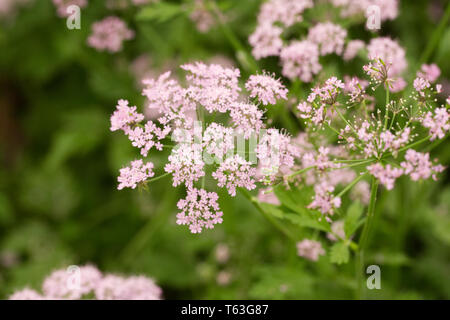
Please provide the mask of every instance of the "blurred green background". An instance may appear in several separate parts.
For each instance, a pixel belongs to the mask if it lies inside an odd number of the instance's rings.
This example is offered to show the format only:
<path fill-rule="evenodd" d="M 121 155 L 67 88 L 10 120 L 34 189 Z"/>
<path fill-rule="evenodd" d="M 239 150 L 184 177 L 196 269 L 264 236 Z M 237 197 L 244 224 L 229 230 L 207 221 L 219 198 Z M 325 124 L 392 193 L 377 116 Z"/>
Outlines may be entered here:
<path fill-rule="evenodd" d="M 327 256 L 314 263 L 298 258 L 294 244 L 264 219 L 246 199 L 239 195 L 235 199 L 219 192 L 225 222 L 212 230 L 194 236 L 184 227 L 175 225 L 176 203 L 184 190 L 173 188 L 166 178 L 151 184 L 148 193 L 135 190 L 116 191 L 118 169 L 139 155 L 123 135 L 109 132 L 109 119 L 118 99 L 129 99 L 132 105 L 143 107 L 143 100 L 132 65 L 136 58 L 144 56 L 155 73 L 175 68 L 186 61 L 229 61 L 239 67 L 234 48 L 219 27 L 213 27 L 208 33 L 200 33 L 189 17 L 189 1 L 166 1 L 170 6 L 157 11 L 139 8 L 107 9 L 104 1 L 92 1 L 82 12 L 82 30 L 67 30 L 65 19 L 59 18 L 51 1 L 39 0 L 18 8 L 13 16 L 0 17 L 0 298 L 6 298 L 14 291 L 28 285 L 38 289 L 44 277 L 54 269 L 72 264 L 93 263 L 105 272 L 138 273 L 154 277 L 168 299 L 191 298 L 341 299 L 353 298 L 354 284 L 354 264 L 332 265 Z M 374 231 L 368 260 L 382 267 L 382 290 L 368 292 L 371 298 L 400 299 L 450 299 L 450 179 L 447 171 L 438 182 L 412 183 L 402 178 L 392 192 L 381 192 L 377 210 L 381 212 Z M 403 0 L 397 20 L 383 24 L 380 35 L 390 35 L 405 46 L 412 76 L 448 2 Z M 136 38 L 125 43 L 124 50 L 116 54 L 100 53 L 86 45 L 91 23 L 108 15 L 121 16 L 136 33 Z M 220 1 L 231 28 L 247 49 L 247 37 L 254 29 L 261 0 L 235 1 Z M 428 60 L 441 66 L 444 90 L 450 91 L 450 26 L 447 25 Z M 450 146 L 447 140 L 434 149 L 432 155 L 445 165 L 450 165 Z M 274 71 L 279 70 L 277 59 L 265 59 L 259 67 Z M 366 40 L 373 36 L 360 27 L 348 32 Z M 165 153 L 153 155 L 154 166 L 161 170 Z M 325 67 L 341 76 L 343 71 L 331 60 Z M 243 79 L 248 75 L 243 68 Z"/>

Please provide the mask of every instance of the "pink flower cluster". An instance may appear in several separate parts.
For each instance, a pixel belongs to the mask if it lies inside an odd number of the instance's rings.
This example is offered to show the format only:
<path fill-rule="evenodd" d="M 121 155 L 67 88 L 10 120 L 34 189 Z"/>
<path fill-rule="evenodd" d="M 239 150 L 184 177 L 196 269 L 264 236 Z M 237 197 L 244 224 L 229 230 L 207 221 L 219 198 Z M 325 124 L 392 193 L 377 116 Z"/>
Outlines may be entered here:
<path fill-rule="evenodd" d="M 251 162 L 247 161 L 237 154 L 233 156 L 228 158 L 218 166 L 220 167 L 216 171 L 211 174 L 218 182 L 218 187 L 226 187 L 228 191 L 231 196 L 236 196 L 236 187 L 240 187 L 245 188 L 249 190 L 256 188 L 255 182 L 254 178 L 256 174 L 256 168 L 251 167 Z"/>
<path fill-rule="evenodd" d="M 87 6 L 88 2 L 87 0 L 53 0 L 54 5 L 56 6 L 58 15 L 61 17 L 66 17 L 70 15 L 70 12 L 67 11 L 70 6 L 74 5 L 80 7 L 78 8 L 83 8 Z"/>
<path fill-rule="evenodd" d="M 366 14 L 367 10 L 370 6 L 376 6 L 379 8 L 380 18 L 382 21 L 389 20 L 394 20 L 398 15 L 398 8 L 399 0 L 330 0 L 333 5 L 340 8 L 342 17 L 361 16 Z"/>
<path fill-rule="evenodd" d="M 182 225 L 188 225 L 191 232 L 194 233 L 200 233 L 203 228 L 211 229 L 215 226 L 213 225 L 222 223 L 222 218 L 223 214 L 220 210 L 217 201 L 219 196 L 214 192 L 208 192 L 203 189 L 190 188 L 188 189 L 186 198 L 178 201 L 177 206 L 181 211 L 181 212 L 177 214 L 177 224 Z"/>
<path fill-rule="evenodd" d="M 256 60 L 271 56 L 279 56 L 282 67 L 282 75 L 292 80 L 299 79 L 303 82 L 311 82 L 315 76 L 323 69 L 318 57 L 333 54 L 341 55 L 345 61 L 351 60 L 363 49 L 367 48 L 370 59 L 381 58 L 390 66 L 390 76 L 398 76 L 407 66 L 404 50 L 394 41 L 389 38 L 376 38 L 371 40 L 367 47 L 362 40 L 347 39 L 347 30 L 338 24 L 332 21 L 319 22 L 310 27 L 305 38 L 292 37 L 293 30 L 292 26 L 303 22 L 303 12 L 315 6 L 319 9 L 326 1 L 317 3 L 310 0 L 270 0 L 263 4 L 258 15 L 258 23 L 254 32 L 249 36 L 249 42 L 252 47 L 252 53 Z M 371 5 L 380 7 L 381 20 L 394 20 L 398 14 L 398 0 L 331 0 L 333 5 L 342 8 L 341 12 L 343 16 L 362 16 Z M 403 79 L 400 79 L 393 88 L 397 92 L 403 89 Z M 364 22 L 353 19 L 354 24 Z M 284 39 L 284 35 L 289 35 L 289 39 Z"/>
<path fill-rule="evenodd" d="M 271 128 L 267 130 L 260 140 L 256 148 L 256 156 L 260 161 L 260 165 L 259 169 L 264 183 L 270 183 L 274 181 L 281 167 L 291 168 L 294 164 L 294 158 L 300 156 L 299 149 L 292 144 L 290 136 L 279 131 L 279 130 Z"/>
<path fill-rule="evenodd" d="M 370 174 L 371 174 L 381 182 L 385 186 L 387 190 L 391 190 L 394 188 L 395 180 L 400 177 L 403 173 L 403 170 L 399 168 L 394 168 L 389 164 L 388 164 L 384 167 L 381 163 L 377 163 L 367 167 L 368 170 Z"/>
<path fill-rule="evenodd" d="M 125 22 L 119 18 L 114 16 L 109 16 L 102 20 L 94 23 L 92 26 L 92 33 L 88 39 L 88 45 L 100 51 L 107 51 L 111 53 L 114 53 L 122 50 L 123 45 L 123 41 L 133 39 L 134 37 L 134 32 L 127 27 Z"/>
<path fill-rule="evenodd" d="M 340 197 L 334 197 L 332 193 L 334 191 L 334 187 L 330 184 L 323 180 L 321 183 L 315 185 L 314 189 L 315 195 L 313 202 L 309 204 L 308 208 L 315 209 L 319 210 L 323 215 L 328 214 L 333 215 L 334 213 L 333 208 L 339 208 L 341 204 L 341 200 Z"/>
<path fill-rule="evenodd" d="M 92 294 L 95 300 L 158 300 L 162 298 L 162 289 L 156 285 L 152 279 L 142 276 L 136 276 L 126 277 L 110 274 L 103 275 L 95 266 L 87 265 L 76 269 L 58 270 L 51 273 L 44 281 L 42 285 L 42 294 L 34 290 L 27 288 L 16 292 L 9 297 L 10 300 L 75 300 L 88 298 L 89 300 Z"/>
<path fill-rule="evenodd" d="M 290 44 L 282 49 L 280 55 L 282 66 L 282 74 L 292 80 L 298 78 L 304 82 L 311 82 L 314 75 L 318 74 L 322 68 L 319 62 L 319 50 L 318 45 L 307 40 L 301 41 L 294 41 Z"/>
<path fill-rule="evenodd" d="M 189 16 L 191 20 L 196 24 L 197 30 L 203 33 L 207 32 L 214 26 L 216 22 L 214 17 L 208 9 L 206 5 L 204 0 L 194 0 L 193 8 Z"/>
<path fill-rule="evenodd" d="M 281 82 L 280 80 L 268 75 L 251 75 L 247 81 L 245 86 L 251 98 L 257 98 L 264 105 L 272 104 L 272 105 L 276 104 L 276 101 L 282 99 L 287 100 L 287 95 L 288 91 Z"/>
<path fill-rule="evenodd" d="M 373 60 L 377 59 L 381 59 L 386 64 L 390 66 L 387 74 L 391 77 L 400 75 L 406 69 L 408 65 L 405 56 L 405 50 L 395 41 L 387 37 L 381 37 L 379 38 L 373 38 L 367 46 L 369 59 Z"/>
<path fill-rule="evenodd" d="M 332 53 L 336 53 L 337 55 L 341 55 L 343 51 L 346 37 L 348 32 L 340 26 L 327 21 L 326 23 L 320 23 L 309 29 L 308 40 L 315 43 L 319 46 L 319 51 L 321 56 L 327 55 Z"/>
<path fill-rule="evenodd" d="M 421 122 L 424 127 L 429 129 L 429 132 L 431 136 L 430 140 L 432 141 L 436 139 L 443 139 L 450 129 L 450 111 L 446 108 L 442 107 L 440 108 L 435 108 L 434 112 L 428 111 L 425 115 Z M 450 102 L 447 103 L 450 104 Z"/>
<path fill-rule="evenodd" d="M 147 108 L 158 111 L 159 116 L 155 122 L 149 120 L 143 124 L 144 115 L 137 112 L 136 107 L 128 105 L 128 101 L 120 100 L 111 118 L 111 131 L 122 130 L 129 138 L 133 146 L 139 148 L 143 157 L 147 157 L 153 148 L 159 151 L 164 149 L 164 140 L 170 133 L 175 146 L 167 146 L 172 149 L 163 171 L 172 174 L 173 186 L 185 185 L 187 192 L 187 198 L 179 203 L 178 224 L 188 225 L 192 233 L 199 233 L 205 228 L 209 229 L 222 220 L 217 201 L 217 194 L 198 187 L 202 178 L 201 185 L 205 186 L 206 172 L 210 172 L 218 187 L 227 188 L 229 194 L 235 196 L 237 188 L 255 189 L 257 180 L 256 158 L 265 163 L 276 160 L 276 169 L 272 174 L 277 174 L 281 166 L 292 166 L 295 149 L 290 146 L 290 136 L 280 133 L 275 129 L 269 129 L 259 145 L 254 143 L 254 150 L 249 150 L 249 159 L 245 159 L 246 149 L 235 154 L 235 137 L 240 138 L 244 141 L 257 136 L 264 127 L 263 117 L 264 111 L 259 108 L 257 104 L 241 99 L 241 88 L 239 84 L 240 70 L 233 68 L 227 68 L 214 64 L 209 65 L 199 62 L 180 66 L 187 72 L 185 88 L 167 72 L 155 79 L 147 79 L 143 81 L 145 86 L 142 93 L 147 99 Z M 274 104 L 280 99 L 287 99 L 287 90 L 280 81 L 267 74 L 250 76 L 246 84 L 246 88 L 250 97 L 258 98 L 263 105 Z M 154 176 L 152 163 L 134 160 L 129 167 L 121 169 L 119 179 L 119 189 L 127 187 L 134 188 Z M 276 137 L 279 149 L 278 158 L 273 158 L 275 145 L 269 147 L 270 152 L 262 153 L 262 144 L 273 143 Z M 214 119 L 217 113 L 226 121 L 222 123 L 216 122 L 202 123 L 210 113 Z M 212 169 L 208 170 L 208 165 L 213 165 Z"/>
<path fill-rule="evenodd" d="M 374 164 L 367 167 L 368 171 L 380 181 L 389 190 L 393 189 L 394 185 L 396 179 L 403 175 L 409 175 L 412 181 L 416 181 L 422 179 L 427 179 L 431 177 L 435 180 L 437 180 L 437 174 L 444 171 L 445 168 L 441 165 L 437 165 L 433 166 L 432 162 L 429 159 L 429 153 L 421 153 L 409 148 L 406 153 L 404 161 L 400 163 L 400 168 L 393 168 L 388 163 L 385 167 L 379 163 Z"/>
<path fill-rule="evenodd" d="M 325 255 L 325 251 L 322 246 L 322 244 L 318 241 L 307 239 L 302 240 L 302 241 L 297 243 L 297 252 L 298 256 L 305 258 L 312 261 L 318 261 L 318 260 L 321 255 Z"/>
<path fill-rule="evenodd" d="M 416 181 L 422 179 L 428 179 L 431 175 L 434 180 L 438 180 L 436 174 L 442 172 L 445 168 L 441 165 L 433 166 L 431 161 L 429 159 L 429 153 L 421 153 L 416 151 L 410 148 L 406 153 L 405 157 L 405 161 L 400 164 L 403 169 L 405 175 L 410 175 L 412 181 Z"/>
<path fill-rule="evenodd" d="M 343 60 L 348 61 L 354 59 L 361 50 L 365 48 L 365 43 L 361 40 L 352 40 L 347 43 L 343 56 Z"/>
<path fill-rule="evenodd" d="M 145 183 L 146 180 L 154 176 L 153 167 L 154 167 L 153 163 L 149 162 L 145 163 L 140 159 L 138 160 L 132 161 L 130 167 L 127 167 L 120 169 L 120 174 L 118 178 L 119 185 L 118 186 L 118 190 L 128 187 L 128 188 L 136 189 L 137 184 L 141 183 Z"/>

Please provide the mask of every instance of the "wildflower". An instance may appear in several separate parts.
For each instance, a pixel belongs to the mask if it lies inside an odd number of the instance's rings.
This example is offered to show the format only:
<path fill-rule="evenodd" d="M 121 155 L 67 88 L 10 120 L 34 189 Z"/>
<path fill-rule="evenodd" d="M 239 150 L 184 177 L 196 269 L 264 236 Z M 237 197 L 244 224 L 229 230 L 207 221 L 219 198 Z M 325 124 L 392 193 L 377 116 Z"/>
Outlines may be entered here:
<path fill-rule="evenodd" d="M 234 137 L 232 128 L 227 128 L 219 124 L 215 123 L 211 123 L 206 129 L 203 135 L 203 144 L 205 151 L 212 155 L 216 156 L 218 159 L 222 160 L 223 156 L 234 149 Z"/>
<path fill-rule="evenodd" d="M 417 76 L 418 78 L 422 78 L 430 82 L 430 83 L 434 83 L 439 77 L 441 73 L 440 69 L 439 68 L 436 64 L 432 64 L 428 65 L 424 64 L 421 66 L 421 70 L 417 72 Z"/>
<path fill-rule="evenodd" d="M 88 45 L 100 51 L 109 51 L 110 53 L 114 53 L 122 50 L 122 44 L 124 40 L 129 40 L 134 38 L 134 32 L 127 27 L 124 21 L 119 18 L 114 16 L 110 16 L 98 22 L 95 22 L 92 26 L 92 34 L 88 37 Z"/>
<path fill-rule="evenodd" d="M 289 45 L 281 50 L 280 56 L 282 67 L 282 74 L 292 80 L 298 78 L 304 82 L 311 82 L 314 75 L 318 73 L 322 68 L 319 62 L 319 49 L 316 43 L 306 40 L 301 41 L 294 41 Z"/>
<path fill-rule="evenodd" d="M 426 128 L 428 128 L 431 136 L 430 140 L 432 141 L 436 139 L 436 138 L 440 139 L 444 138 L 446 134 L 450 129 L 450 113 L 446 108 L 442 107 L 443 108 L 438 108 L 434 110 L 434 112 L 428 111 L 422 120 L 422 125 Z"/>
<path fill-rule="evenodd" d="M 161 300 L 162 290 L 156 285 L 152 279 L 142 276 L 132 276 L 127 278 L 111 274 L 112 275 L 106 275 L 102 280 L 95 288 L 95 294 L 98 300 Z"/>
<path fill-rule="evenodd" d="M 141 154 L 145 157 L 148 153 L 150 149 L 154 147 L 161 152 L 163 146 L 160 140 L 164 139 L 171 130 L 170 127 L 165 127 L 162 129 L 156 126 L 152 121 L 148 121 L 145 125 L 144 128 L 140 127 L 136 127 L 128 131 L 128 136 L 131 142 L 132 140 L 132 145 L 141 149 Z"/>
<path fill-rule="evenodd" d="M 361 40 L 352 40 L 351 42 L 350 40 L 346 46 L 343 56 L 343 58 L 346 62 L 347 61 L 354 59 L 357 56 L 358 52 L 365 48 L 365 43 Z"/>
<path fill-rule="evenodd" d="M 242 134 L 247 140 L 252 134 L 257 133 L 265 126 L 262 121 L 263 113 L 256 105 L 249 103 L 235 103 L 231 108 L 230 116 L 238 134 Z"/>
<path fill-rule="evenodd" d="M 280 27 L 274 26 L 270 24 L 265 23 L 258 26 L 255 31 L 251 34 L 249 38 L 249 42 L 252 47 L 252 55 L 258 60 L 265 57 L 274 56 L 278 56 L 283 46 L 283 42 L 281 38 L 281 35 L 283 31 Z"/>
<path fill-rule="evenodd" d="M 338 221 L 336 221 L 331 224 L 331 229 L 332 233 L 328 233 L 326 237 L 332 241 L 338 241 L 339 239 L 342 240 L 346 239 L 346 237 L 344 229 L 344 221 L 342 220 Z"/>
<path fill-rule="evenodd" d="M 389 82 L 390 90 L 391 92 L 396 93 L 402 91 L 407 85 L 406 81 L 403 78 L 399 77 L 398 78 L 391 80 L 390 84 Z"/>
<path fill-rule="evenodd" d="M 326 214 L 333 215 L 334 213 L 333 208 L 339 208 L 341 204 L 341 201 L 340 197 L 335 197 L 331 194 L 334 190 L 334 187 L 326 181 L 323 181 L 315 185 L 314 189 L 315 193 L 314 200 L 307 207 L 311 209 L 315 209 L 319 210 L 322 214 Z"/>
<path fill-rule="evenodd" d="M 330 105 L 334 105 L 336 103 L 338 95 L 345 86 L 343 82 L 335 77 L 330 77 L 332 78 L 327 79 L 323 86 L 316 87 L 312 89 L 310 94 L 307 100 L 311 103 L 317 99 L 315 98 L 319 98 L 319 103 Z"/>
<path fill-rule="evenodd" d="M 428 179 L 431 175 L 435 181 L 437 179 L 436 174 L 441 172 L 445 169 L 442 165 L 433 166 L 431 161 L 429 159 L 429 153 L 421 153 L 416 151 L 410 148 L 406 153 L 405 157 L 405 161 L 400 164 L 402 168 L 404 168 L 404 175 L 410 175 L 412 181 L 416 181 L 420 179 Z"/>
<path fill-rule="evenodd" d="M 213 225 L 222 223 L 222 217 L 223 213 L 219 211 L 219 207 L 217 203 L 218 195 L 214 192 L 208 192 L 203 189 L 189 188 L 187 194 L 186 199 L 182 199 L 178 201 L 177 206 L 181 211 L 181 212 L 177 214 L 177 224 L 182 225 L 188 225 L 191 232 L 194 233 L 200 233 L 203 228 L 211 229 L 215 227 Z"/>
<path fill-rule="evenodd" d="M 233 156 L 228 158 L 220 164 L 218 169 L 212 175 L 218 182 L 218 187 L 225 187 L 228 189 L 228 193 L 232 196 L 236 196 L 236 187 L 241 187 L 245 188 L 249 190 L 256 188 L 254 177 L 256 174 L 256 169 L 251 167 L 251 163 L 247 161 L 237 154 Z"/>
<path fill-rule="evenodd" d="M 189 98 L 201 105 L 210 112 L 216 111 L 221 112 L 227 112 L 232 104 L 236 101 L 241 90 L 238 84 L 238 79 L 240 75 L 239 69 L 225 68 L 219 65 L 213 64 L 209 65 L 199 62 L 183 65 L 180 67 L 190 73 L 185 77 L 191 84 L 187 89 L 187 93 Z"/>
<path fill-rule="evenodd" d="M 131 162 L 131 166 L 120 169 L 120 174 L 118 178 L 119 185 L 118 186 L 118 190 L 128 187 L 134 189 L 135 189 L 138 183 L 144 182 L 149 178 L 154 176 L 153 168 L 154 166 L 152 162 L 148 162 L 144 164 L 142 160 L 140 159 Z"/>
<path fill-rule="evenodd" d="M 351 103 L 358 102 L 362 101 L 365 97 L 365 89 L 368 85 L 367 81 L 362 80 L 355 77 L 350 78 L 348 76 L 344 77 L 344 82 L 345 80 L 343 91 L 349 95 Z"/>
<path fill-rule="evenodd" d="M 216 261 L 222 264 L 226 263 L 229 260 L 230 256 L 230 252 L 229 247 L 225 244 L 218 244 L 215 249 L 215 255 Z"/>
<path fill-rule="evenodd" d="M 276 166 L 285 166 L 292 167 L 294 163 L 294 157 L 299 155 L 298 149 L 290 143 L 292 139 L 288 135 L 281 133 L 279 130 L 271 128 L 266 131 L 265 134 L 261 137 L 258 145 L 256 149 L 256 154 L 258 158 L 264 163 L 269 163 Z"/>
<path fill-rule="evenodd" d="M 70 6 L 74 5 L 80 7 L 78 8 L 83 8 L 87 6 L 87 0 L 53 0 L 54 5 L 57 7 L 57 12 L 59 17 L 65 17 L 69 16 L 70 13 L 67 12 L 67 10 Z"/>
<path fill-rule="evenodd" d="M 323 245 L 319 242 L 314 240 L 305 239 L 300 242 L 297 243 L 297 254 L 300 256 L 312 261 L 318 261 L 320 255 L 325 255 L 325 251 L 322 246 Z"/>
<path fill-rule="evenodd" d="M 428 80 L 419 77 L 414 80 L 414 87 L 419 94 L 423 97 L 425 96 L 425 92 L 424 94 L 425 89 L 430 88 L 431 85 Z"/>
<path fill-rule="evenodd" d="M 101 280 L 102 276 L 101 272 L 94 266 L 87 265 L 79 268 L 79 279 L 73 278 L 75 279 L 71 282 L 71 277 L 76 276 L 66 270 L 57 270 L 50 274 L 43 282 L 42 287 L 45 296 L 49 299 L 79 299 L 84 295 L 92 291 L 98 284 Z M 79 283 L 76 282 L 78 279 Z"/>
<path fill-rule="evenodd" d="M 120 99 L 116 107 L 116 110 L 111 117 L 111 124 L 110 131 L 123 130 L 126 134 L 131 130 L 131 126 L 142 121 L 144 119 L 144 115 L 137 112 L 136 110 L 136 106 L 128 107 L 129 101 Z"/>
<path fill-rule="evenodd" d="M 309 29 L 308 40 L 319 45 L 320 55 L 325 55 L 333 53 L 340 55 L 342 54 L 345 42 L 345 39 L 347 35 L 347 31 L 341 27 L 330 22 L 320 23 Z"/>
<path fill-rule="evenodd" d="M 387 164 L 385 168 L 381 163 L 377 163 L 367 167 L 368 171 L 376 178 L 385 186 L 387 190 L 392 190 L 394 186 L 395 180 L 403 174 L 403 170 L 400 168 L 392 168 L 391 165 Z"/>
<path fill-rule="evenodd" d="M 341 17 L 348 17 L 366 14 L 368 6 L 376 6 L 380 8 L 380 17 L 381 21 L 390 20 L 394 20 L 398 15 L 398 0 L 331 0 L 331 3 L 335 6 L 341 8 Z"/>
<path fill-rule="evenodd" d="M 388 74 L 390 78 L 391 77 L 396 76 L 400 74 L 406 69 L 407 65 L 405 54 L 405 50 L 395 41 L 387 37 L 382 37 L 378 38 L 375 38 L 371 40 L 367 47 L 368 51 L 368 57 L 372 60 L 376 59 L 380 59 L 389 66 Z"/>
<path fill-rule="evenodd" d="M 338 168 L 339 166 L 340 165 L 336 164 L 329 160 L 329 157 L 330 149 L 322 146 L 318 148 L 318 153 L 310 152 L 303 154 L 302 161 L 304 167 L 316 167 L 317 169 L 322 171 L 331 168 Z"/>
<path fill-rule="evenodd" d="M 169 173 L 172 173 L 173 179 L 173 186 L 177 186 L 184 182 L 188 187 L 192 187 L 194 181 L 196 181 L 205 175 L 204 168 L 205 164 L 202 157 L 202 149 L 200 144 L 182 143 L 172 150 L 171 154 L 168 158 L 169 162 L 165 166 L 164 170 Z"/>
<path fill-rule="evenodd" d="M 208 32 L 215 23 L 215 20 L 213 16 L 207 8 L 205 3 L 204 0 L 195 0 L 193 9 L 189 16 L 191 20 L 196 24 L 197 30 L 203 33 Z"/>
<path fill-rule="evenodd" d="M 187 98 L 186 90 L 181 87 L 178 82 L 170 78 L 171 74 L 169 71 L 159 76 L 158 79 L 147 79 L 143 80 L 144 88 L 142 94 L 147 97 L 147 108 L 157 110 L 161 116 L 157 119 L 161 124 L 166 125 L 173 124 L 174 127 L 182 127 L 187 129 L 191 127 L 194 121 L 194 119 L 189 115 L 192 110 L 195 110 L 195 104 Z"/>
<path fill-rule="evenodd" d="M 44 296 L 43 296 L 34 290 L 27 288 L 26 288 L 12 294 L 9 298 L 9 300 L 43 300 L 45 299 Z"/>
<path fill-rule="evenodd" d="M 303 13 L 305 9 L 313 7 L 313 0 L 270 0 L 262 5 L 258 17 L 258 23 L 271 23 L 279 22 L 283 24 L 284 26 L 289 27 L 296 23 L 303 21 L 302 13 Z"/>
<path fill-rule="evenodd" d="M 287 94 L 288 90 L 284 86 L 279 79 L 276 79 L 269 75 L 265 74 L 261 75 L 251 75 L 247 81 L 245 85 L 246 88 L 249 92 L 251 98 L 257 98 L 264 105 L 270 104 L 274 105 L 278 99 L 282 99 L 287 100 Z"/>

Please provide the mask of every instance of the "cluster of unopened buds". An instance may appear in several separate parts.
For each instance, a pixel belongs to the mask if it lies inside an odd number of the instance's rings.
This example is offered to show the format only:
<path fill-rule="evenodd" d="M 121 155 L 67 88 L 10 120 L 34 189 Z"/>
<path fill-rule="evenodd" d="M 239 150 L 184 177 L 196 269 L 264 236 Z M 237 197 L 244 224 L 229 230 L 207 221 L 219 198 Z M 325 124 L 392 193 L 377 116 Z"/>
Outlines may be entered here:
<path fill-rule="evenodd" d="M 49 276 L 44 279 L 42 286 L 42 293 L 29 288 L 22 289 L 12 294 L 9 298 L 11 300 L 75 300 L 84 299 L 107 300 L 158 300 L 162 299 L 162 292 L 161 288 L 157 286 L 153 280 L 144 276 L 135 276 L 125 277 L 113 274 L 103 274 L 95 267 L 91 265 L 81 266 L 71 266 L 67 269 L 54 270 Z"/>

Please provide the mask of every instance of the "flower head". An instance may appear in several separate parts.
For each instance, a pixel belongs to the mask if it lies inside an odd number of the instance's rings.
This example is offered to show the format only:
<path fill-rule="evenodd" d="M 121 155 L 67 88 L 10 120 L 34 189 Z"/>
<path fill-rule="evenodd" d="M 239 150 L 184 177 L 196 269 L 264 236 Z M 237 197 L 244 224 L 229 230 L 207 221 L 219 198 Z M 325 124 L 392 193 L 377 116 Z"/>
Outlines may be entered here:
<path fill-rule="evenodd" d="M 263 105 L 271 104 L 274 105 L 278 99 L 282 99 L 287 100 L 287 90 L 280 80 L 266 74 L 261 75 L 251 75 L 247 81 L 245 85 L 246 89 L 250 92 L 250 97 L 255 98 L 262 102 Z"/>
<path fill-rule="evenodd" d="M 177 224 L 184 225 L 188 225 L 191 232 L 194 233 L 200 233 L 203 228 L 211 229 L 215 227 L 213 225 L 222 223 L 222 217 L 223 213 L 220 210 L 217 201 L 219 196 L 214 192 L 208 192 L 203 189 L 189 188 L 187 192 L 186 198 L 178 201 L 177 206 L 181 211 L 181 212 L 177 214 Z"/>
<path fill-rule="evenodd" d="M 153 168 L 154 166 L 152 162 L 145 163 L 140 159 L 138 160 L 132 161 L 130 166 L 120 169 L 120 174 L 118 178 L 119 185 L 118 186 L 118 190 L 128 187 L 129 188 L 135 189 L 138 183 L 143 183 L 149 178 L 154 176 Z"/>
<path fill-rule="evenodd" d="M 297 254 L 300 256 L 312 261 L 318 261 L 320 255 L 325 255 L 325 251 L 323 248 L 321 243 L 317 241 L 308 239 L 301 240 L 303 241 L 297 243 Z"/>
<path fill-rule="evenodd" d="M 129 40 L 134 38 L 134 32 L 127 27 L 124 21 L 119 18 L 114 16 L 110 16 L 98 22 L 95 22 L 92 26 L 92 34 L 88 37 L 88 45 L 100 51 L 107 51 L 111 53 L 114 53 L 122 50 L 123 42 L 125 40 Z"/>

